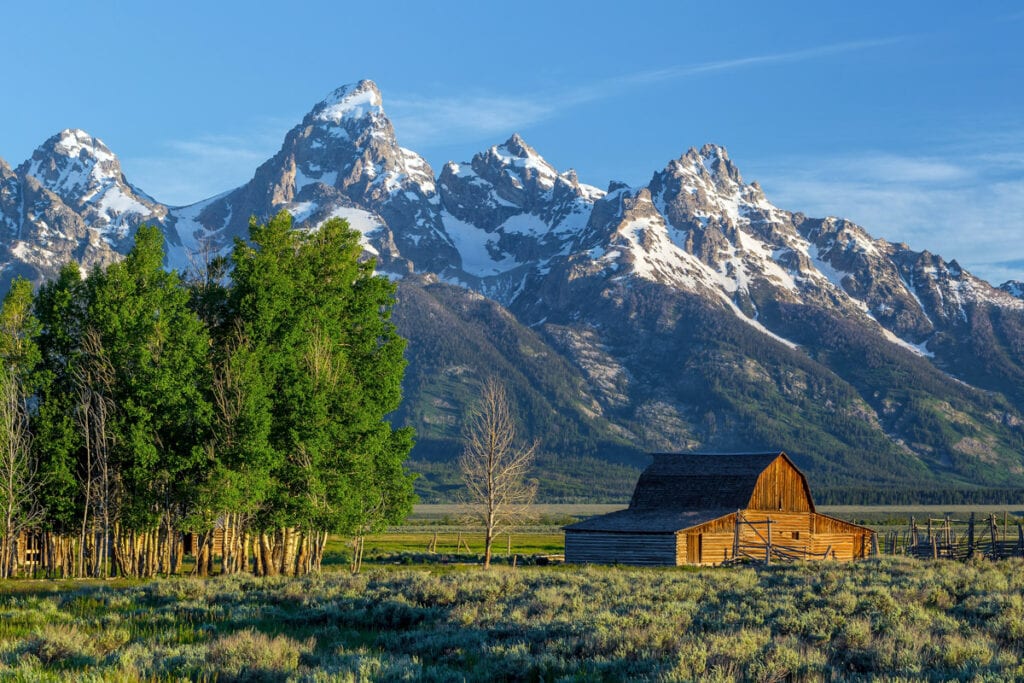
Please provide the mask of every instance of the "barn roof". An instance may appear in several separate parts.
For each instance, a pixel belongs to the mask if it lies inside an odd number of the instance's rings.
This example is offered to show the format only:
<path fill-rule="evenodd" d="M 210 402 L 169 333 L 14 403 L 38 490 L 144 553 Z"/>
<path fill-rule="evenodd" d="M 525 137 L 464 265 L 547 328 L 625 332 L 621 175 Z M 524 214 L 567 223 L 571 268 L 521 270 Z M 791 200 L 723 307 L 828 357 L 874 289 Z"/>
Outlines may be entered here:
<path fill-rule="evenodd" d="M 671 510 L 638 510 L 633 507 L 582 521 L 565 527 L 566 530 L 588 532 L 586 531 L 648 533 L 655 534 L 662 533 L 674 533 L 736 512 L 736 508 L 732 509 L 683 511 Z"/>
<path fill-rule="evenodd" d="M 683 454 L 661 453 L 653 454 L 654 462 L 641 474 L 628 509 L 594 518 L 565 527 L 574 531 L 609 531 L 665 533 L 695 526 L 747 507 L 760 474 L 773 462 L 781 457 L 792 463 L 782 451 L 765 453 L 701 454 Z"/>

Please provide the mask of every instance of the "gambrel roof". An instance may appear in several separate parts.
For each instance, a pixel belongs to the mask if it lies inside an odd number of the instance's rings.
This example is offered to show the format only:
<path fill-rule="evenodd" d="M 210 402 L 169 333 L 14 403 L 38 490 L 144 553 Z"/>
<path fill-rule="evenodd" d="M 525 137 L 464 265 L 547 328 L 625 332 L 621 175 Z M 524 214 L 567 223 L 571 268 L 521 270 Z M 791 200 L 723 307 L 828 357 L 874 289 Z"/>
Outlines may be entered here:
<path fill-rule="evenodd" d="M 748 508 L 760 476 L 777 459 L 782 458 L 799 474 L 812 513 L 814 508 L 806 480 L 785 453 L 777 451 L 767 453 L 689 454 L 658 453 L 653 455 L 655 461 L 641 474 L 628 509 L 567 526 L 565 530 L 647 533 L 668 533 L 691 527 Z"/>

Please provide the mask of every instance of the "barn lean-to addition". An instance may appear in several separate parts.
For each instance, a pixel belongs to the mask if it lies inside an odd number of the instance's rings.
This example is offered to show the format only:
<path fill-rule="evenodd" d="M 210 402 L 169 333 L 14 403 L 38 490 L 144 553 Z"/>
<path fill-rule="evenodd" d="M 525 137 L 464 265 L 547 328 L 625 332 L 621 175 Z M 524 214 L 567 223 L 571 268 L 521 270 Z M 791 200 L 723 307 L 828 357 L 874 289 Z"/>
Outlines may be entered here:
<path fill-rule="evenodd" d="M 565 527 L 565 556 L 566 562 L 644 565 L 713 565 L 744 557 L 755 559 L 820 559 L 851 560 L 868 556 L 873 530 L 816 512 L 806 479 L 784 452 L 745 454 L 654 454 L 654 461 L 641 475 L 628 508 Z"/>

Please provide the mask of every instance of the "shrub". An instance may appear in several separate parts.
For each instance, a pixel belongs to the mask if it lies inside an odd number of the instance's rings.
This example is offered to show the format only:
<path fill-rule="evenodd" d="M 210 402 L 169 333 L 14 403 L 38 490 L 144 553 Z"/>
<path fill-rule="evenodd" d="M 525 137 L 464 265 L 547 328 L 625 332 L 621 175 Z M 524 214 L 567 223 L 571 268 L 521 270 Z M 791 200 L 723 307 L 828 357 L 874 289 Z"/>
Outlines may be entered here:
<path fill-rule="evenodd" d="M 272 638 L 261 632 L 251 629 L 245 629 L 219 638 L 210 645 L 206 658 L 207 664 L 225 680 L 247 681 L 272 680 L 279 678 L 284 674 L 295 671 L 298 666 L 302 649 L 311 650 L 314 644 L 311 640 L 303 644 L 284 636 L 276 636 Z"/>
<path fill-rule="evenodd" d="M 43 664 L 56 665 L 60 668 L 71 668 L 88 666 L 95 662 L 96 649 L 92 637 L 74 625 L 58 624 L 46 624 L 40 628 L 36 636 L 29 640 L 25 645 L 24 652 L 33 655 Z"/>

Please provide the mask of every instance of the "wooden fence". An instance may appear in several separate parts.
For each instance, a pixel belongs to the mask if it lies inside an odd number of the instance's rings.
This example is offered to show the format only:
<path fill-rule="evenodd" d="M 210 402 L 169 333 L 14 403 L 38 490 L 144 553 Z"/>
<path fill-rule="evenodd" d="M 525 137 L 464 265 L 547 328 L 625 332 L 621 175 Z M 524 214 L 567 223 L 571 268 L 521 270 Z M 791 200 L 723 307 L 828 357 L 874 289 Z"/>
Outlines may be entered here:
<path fill-rule="evenodd" d="M 822 552 L 813 552 L 807 543 L 796 544 L 781 542 L 777 536 L 773 543 L 772 527 L 775 522 L 769 517 L 763 520 L 747 519 L 741 511 L 737 511 L 735 518 L 732 561 L 755 560 L 770 565 L 772 561 L 819 560 L 836 558 L 831 546 Z M 743 528 L 749 528 L 753 533 L 753 538 L 743 534 Z"/>
<path fill-rule="evenodd" d="M 876 534 L 877 552 L 888 555 L 906 555 L 920 558 L 964 560 L 979 556 L 994 559 L 1013 557 L 1024 557 L 1024 528 L 1018 520 L 1011 528 L 1005 513 L 1001 525 L 997 515 L 991 514 L 980 520 L 972 513 L 968 520 L 956 520 L 947 515 L 943 518 L 930 518 L 921 522 L 912 517 L 906 529 Z"/>

